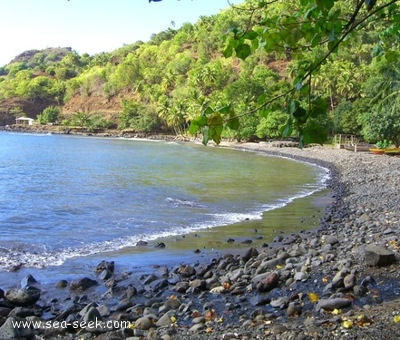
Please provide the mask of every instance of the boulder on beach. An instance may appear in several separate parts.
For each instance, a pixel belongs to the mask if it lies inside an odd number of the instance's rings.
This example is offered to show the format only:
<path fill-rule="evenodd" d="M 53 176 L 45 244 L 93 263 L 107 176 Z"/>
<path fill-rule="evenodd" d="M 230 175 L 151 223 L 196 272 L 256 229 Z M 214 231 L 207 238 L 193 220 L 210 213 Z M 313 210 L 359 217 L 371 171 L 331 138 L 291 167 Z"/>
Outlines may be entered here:
<path fill-rule="evenodd" d="M 365 258 L 367 265 L 372 266 L 387 266 L 395 262 L 396 261 L 395 254 L 391 251 L 383 247 L 375 245 L 367 245 L 365 248 Z"/>

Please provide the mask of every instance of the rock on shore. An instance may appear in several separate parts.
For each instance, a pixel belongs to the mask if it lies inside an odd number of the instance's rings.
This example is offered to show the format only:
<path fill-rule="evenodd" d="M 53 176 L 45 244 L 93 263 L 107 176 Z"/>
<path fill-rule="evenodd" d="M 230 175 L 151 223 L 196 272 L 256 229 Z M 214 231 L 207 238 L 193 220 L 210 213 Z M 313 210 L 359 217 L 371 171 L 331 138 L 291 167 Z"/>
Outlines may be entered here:
<path fill-rule="evenodd" d="M 268 143 L 254 144 L 230 144 L 229 147 L 304 160 L 330 167 L 332 178 L 330 184 L 334 200 L 317 229 L 283 236 L 280 240 L 260 249 L 250 248 L 242 255 L 227 255 L 197 264 L 180 264 L 172 268 L 160 267 L 140 276 L 119 270 L 118 264 L 104 260 L 90 273 L 83 274 L 81 280 L 56 283 L 57 289 L 67 293 L 67 298 L 56 296 L 50 300 L 40 297 L 40 287 L 31 276 L 18 286 L 0 295 L 0 339 L 65 339 L 307 339 L 400 339 L 400 282 L 399 278 L 400 220 L 400 198 L 398 191 L 400 180 L 400 158 L 316 147 L 304 149 L 271 147 Z M 16 321 L 43 321 L 42 328 L 14 327 Z M 47 324 L 54 326 L 55 322 L 66 327 L 43 327 Z M 106 293 L 99 295 L 97 287 L 103 287 Z"/>

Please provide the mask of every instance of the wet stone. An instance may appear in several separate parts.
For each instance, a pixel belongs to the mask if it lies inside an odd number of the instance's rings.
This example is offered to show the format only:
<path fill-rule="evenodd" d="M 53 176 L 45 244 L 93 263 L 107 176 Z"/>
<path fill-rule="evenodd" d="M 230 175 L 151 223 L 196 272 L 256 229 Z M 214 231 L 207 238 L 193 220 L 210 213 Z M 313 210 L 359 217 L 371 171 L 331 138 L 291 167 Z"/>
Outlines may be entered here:
<path fill-rule="evenodd" d="M 12 304 L 16 306 L 27 306 L 32 305 L 38 301 L 40 297 L 40 290 L 34 287 L 26 287 L 28 288 L 23 288 L 19 289 L 13 288 L 5 292 L 5 299 Z"/>
<path fill-rule="evenodd" d="M 350 306 L 352 302 L 348 299 L 344 298 L 333 298 L 329 299 L 321 299 L 316 306 L 317 310 L 323 309 L 326 310 L 331 310 L 338 309 Z"/>
<path fill-rule="evenodd" d="M 84 291 L 98 284 L 97 281 L 91 279 L 87 277 L 84 277 L 84 278 L 72 281 L 70 285 L 70 289 L 73 290 L 80 291 Z"/>

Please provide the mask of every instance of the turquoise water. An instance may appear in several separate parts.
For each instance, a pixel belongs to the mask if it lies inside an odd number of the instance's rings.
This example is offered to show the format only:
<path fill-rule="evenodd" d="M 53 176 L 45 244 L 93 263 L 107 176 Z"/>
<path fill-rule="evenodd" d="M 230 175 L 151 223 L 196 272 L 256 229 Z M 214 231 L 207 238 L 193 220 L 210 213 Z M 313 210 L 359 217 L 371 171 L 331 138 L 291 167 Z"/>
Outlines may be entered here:
<path fill-rule="evenodd" d="M 60 266 L 66 261 L 109 252 L 117 252 L 135 245 L 140 240 L 152 241 L 162 237 L 185 235 L 191 232 L 231 225 L 243 221 L 260 219 L 264 211 L 282 207 L 299 197 L 304 197 L 322 188 L 327 175 L 325 169 L 281 158 L 267 157 L 251 153 L 185 143 L 156 142 L 126 139 L 24 134 L 0 132 L 0 271 L 6 271 L 16 265 L 31 268 Z"/>

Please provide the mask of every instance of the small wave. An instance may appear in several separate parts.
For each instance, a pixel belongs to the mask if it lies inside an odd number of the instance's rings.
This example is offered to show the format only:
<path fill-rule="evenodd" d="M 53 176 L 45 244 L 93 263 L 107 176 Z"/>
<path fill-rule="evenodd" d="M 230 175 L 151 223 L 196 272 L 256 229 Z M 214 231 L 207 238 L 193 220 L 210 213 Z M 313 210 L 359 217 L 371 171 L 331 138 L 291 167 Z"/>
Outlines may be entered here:
<path fill-rule="evenodd" d="M 181 199 L 169 197 L 167 197 L 166 200 L 168 202 L 176 207 L 184 206 L 185 207 L 200 207 L 200 205 L 194 201 Z"/>

